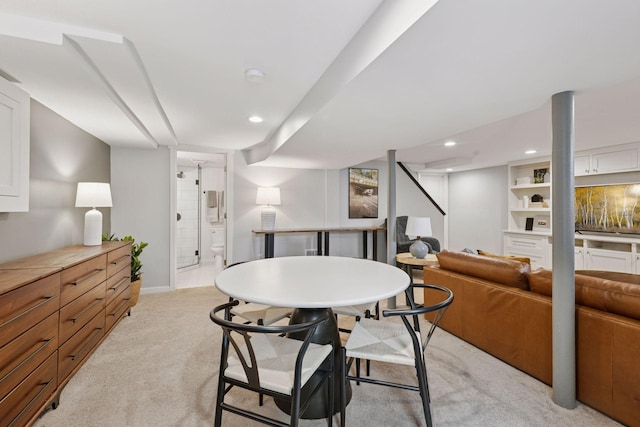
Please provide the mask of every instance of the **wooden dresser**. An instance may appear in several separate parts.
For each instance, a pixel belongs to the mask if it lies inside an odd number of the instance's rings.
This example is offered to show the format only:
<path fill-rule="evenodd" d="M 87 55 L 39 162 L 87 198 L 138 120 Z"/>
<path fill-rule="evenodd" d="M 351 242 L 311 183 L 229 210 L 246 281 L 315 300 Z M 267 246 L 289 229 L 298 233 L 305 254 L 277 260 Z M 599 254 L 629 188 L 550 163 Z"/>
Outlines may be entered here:
<path fill-rule="evenodd" d="M 131 251 L 130 243 L 114 241 L 91 247 L 79 245 L 40 254 L 0 265 L 0 427 L 19 427 L 33 424 L 44 409 L 57 406 L 61 390 L 117 323 L 129 312 L 130 259 Z"/>

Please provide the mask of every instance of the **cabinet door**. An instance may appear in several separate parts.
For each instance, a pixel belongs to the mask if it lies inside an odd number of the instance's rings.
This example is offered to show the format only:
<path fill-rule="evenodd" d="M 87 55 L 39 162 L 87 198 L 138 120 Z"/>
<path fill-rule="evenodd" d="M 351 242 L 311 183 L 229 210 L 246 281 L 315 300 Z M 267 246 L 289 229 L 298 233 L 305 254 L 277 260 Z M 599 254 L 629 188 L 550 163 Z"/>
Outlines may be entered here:
<path fill-rule="evenodd" d="M 591 155 L 583 155 L 581 156 L 575 156 L 574 161 L 574 172 L 575 176 L 579 176 L 588 175 L 591 169 Z"/>
<path fill-rule="evenodd" d="M 586 250 L 585 265 L 586 269 L 593 270 L 602 270 L 627 273 L 632 273 L 632 253 L 591 248 Z"/>
<path fill-rule="evenodd" d="M 0 212 L 21 212 L 28 211 L 29 187 L 29 154 L 30 100 L 29 95 L 7 81 L 0 77 Z"/>
<path fill-rule="evenodd" d="M 638 169 L 639 165 L 638 158 L 638 150 L 634 148 L 622 150 L 607 152 L 599 154 L 593 154 L 591 161 L 591 173 L 595 173 L 599 174 L 617 172 L 628 170 L 633 170 Z"/>
<path fill-rule="evenodd" d="M 584 252 L 583 248 L 576 248 L 574 249 L 575 253 L 575 270 L 581 270 L 585 269 L 584 264 L 585 266 L 584 259 Z"/>

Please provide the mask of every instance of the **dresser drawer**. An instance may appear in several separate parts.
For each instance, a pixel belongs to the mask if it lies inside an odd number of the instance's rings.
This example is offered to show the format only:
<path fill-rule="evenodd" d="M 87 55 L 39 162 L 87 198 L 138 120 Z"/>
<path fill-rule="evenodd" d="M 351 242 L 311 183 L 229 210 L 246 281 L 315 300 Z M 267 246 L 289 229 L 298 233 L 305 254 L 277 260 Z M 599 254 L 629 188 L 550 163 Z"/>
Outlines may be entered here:
<path fill-rule="evenodd" d="M 130 266 L 131 250 L 131 245 L 127 245 L 123 247 L 110 252 L 107 255 L 107 277 L 111 277 L 117 272 L 121 270 L 126 266 Z"/>
<path fill-rule="evenodd" d="M 88 322 L 99 312 L 103 310 L 105 306 L 105 283 L 103 282 L 60 309 L 60 342 L 63 343 L 73 335 Z"/>
<path fill-rule="evenodd" d="M 57 273 L 11 291 L 0 296 L 0 347 L 2 347 L 34 325 L 59 309 L 60 275 Z"/>
<path fill-rule="evenodd" d="M 108 332 L 121 318 L 125 316 L 129 309 L 130 293 L 130 287 L 128 286 L 117 295 L 115 297 L 113 301 L 107 305 L 106 312 L 106 328 Z"/>
<path fill-rule="evenodd" d="M 64 270 L 61 279 L 61 300 L 60 305 L 63 306 L 94 287 L 96 285 L 106 280 L 106 261 L 107 257 L 106 254 L 91 259 L 82 263 Z"/>
<path fill-rule="evenodd" d="M 39 365 L 57 349 L 58 345 L 58 313 L 54 313 L 41 322 L 0 349 L 0 398 L 4 397 Z"/>
<path fill-rule="evenodd" d="M 85 358 L 89 355 L 104 335 L 105 331 L 105 313 L 104 310 L 99 313 L 84 326 L 73 336 L 59 347 L 58 362 L 58 374 L 59 382 L 64 381 L 69 374 L 78 366 L 82 363 Z"/>
<path fill-rule="evenodd" d="M 107 300 L 107 304 L 113 301 L 113 300 L 124 288 L 129 286 L 130 282 L 130 270 L 128 267 L 127 269 L 123 269 L 107 279 L 107 286 L 106 290 Z"/>
<path fill-rule="evenodd" d="M 43 410 L 46 403 L 55 391 L 57 386 L 56 367 L 57 369 L 57 352 L 55 352 L 44 362 L 37 369 L 0 401 L 0 426 L 23 426 L 31 419 Z"/>
<path fill-rule="evenodd" d="M 536 236 L 514 235 L 505 235 L 505 246 L 513 248 L 529 250 L 530 251 L 544 251 L 546 247 L 547 238 L 543 236 Z"/>

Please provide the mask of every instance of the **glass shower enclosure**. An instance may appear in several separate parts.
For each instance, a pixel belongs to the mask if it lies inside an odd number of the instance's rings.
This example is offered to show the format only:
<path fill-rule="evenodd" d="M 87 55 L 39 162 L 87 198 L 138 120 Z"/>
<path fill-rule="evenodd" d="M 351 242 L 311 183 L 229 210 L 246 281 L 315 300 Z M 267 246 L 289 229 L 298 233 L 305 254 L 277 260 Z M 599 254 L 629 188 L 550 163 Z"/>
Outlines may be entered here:
<path fill-rule="evenodd" d="M 200 228 L 201 221 L 200 217 L 201 207 L 200 187 L 201 177 L 201 169 L 199 165 L 196 167 L 189 167 L 179 166 L 177 173 L 177 215 L 176 240 L 177 268 L 183 268 L 193 266 L 199 264 L 201 255 Z"/>

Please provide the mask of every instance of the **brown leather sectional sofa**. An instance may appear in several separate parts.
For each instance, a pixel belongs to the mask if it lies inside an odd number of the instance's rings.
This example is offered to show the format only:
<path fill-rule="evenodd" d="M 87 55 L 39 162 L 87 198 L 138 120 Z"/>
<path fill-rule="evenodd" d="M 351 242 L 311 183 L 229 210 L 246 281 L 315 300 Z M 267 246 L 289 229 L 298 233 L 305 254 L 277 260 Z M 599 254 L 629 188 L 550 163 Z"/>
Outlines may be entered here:
<path fill-rule="evenodd" d="M 445 286 L 454 291 L 455 299 L 440 324 L 442 328 L 549 385 L 552 383 L 552 330 L 551 271 L 542 269 L 531 272 L 527 262 L 448 251 L 438 253 L 439 266 L 424 268 L 424 282 Z M 576 276 L 576 314 L 577 398 L 582 402 L 629 426 L 640 426 L 640 283 L 640 276 L 605 272 L 577 271 Z"/>

